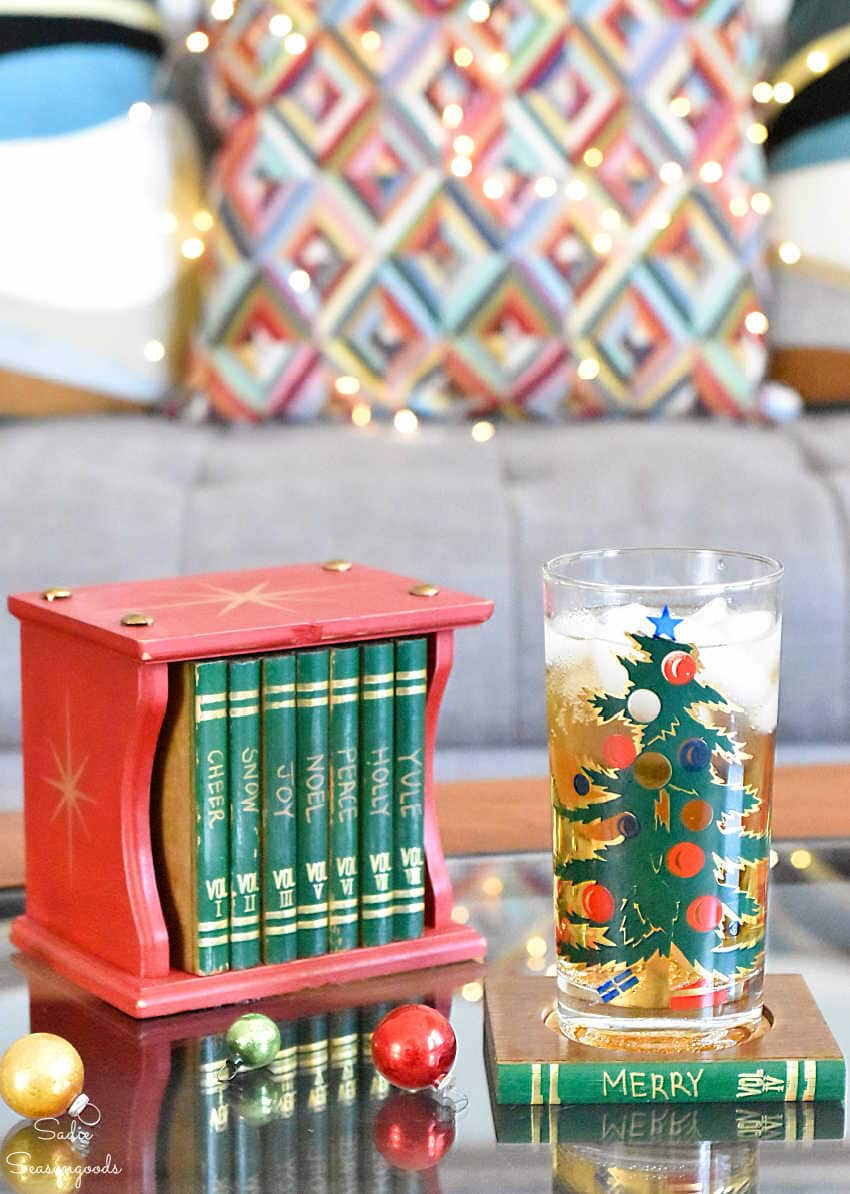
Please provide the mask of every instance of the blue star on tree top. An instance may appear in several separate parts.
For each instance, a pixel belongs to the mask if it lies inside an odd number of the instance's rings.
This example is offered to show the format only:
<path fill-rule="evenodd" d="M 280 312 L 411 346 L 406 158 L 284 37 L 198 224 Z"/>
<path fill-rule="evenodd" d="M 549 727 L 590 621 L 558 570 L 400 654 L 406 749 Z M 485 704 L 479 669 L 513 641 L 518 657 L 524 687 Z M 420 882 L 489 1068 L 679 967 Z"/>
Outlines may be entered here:
<path fill-rule="evenodd" d="M 653 623 L 655 627 L 655 632 L 653 637 L 657 638 L 666 637 L 675 642 L 675 628 L 684 620 L 672 616 L 667 605 L 665 604 L 661 615 L 657 617 L 649 616 L 649 621 Z"/>

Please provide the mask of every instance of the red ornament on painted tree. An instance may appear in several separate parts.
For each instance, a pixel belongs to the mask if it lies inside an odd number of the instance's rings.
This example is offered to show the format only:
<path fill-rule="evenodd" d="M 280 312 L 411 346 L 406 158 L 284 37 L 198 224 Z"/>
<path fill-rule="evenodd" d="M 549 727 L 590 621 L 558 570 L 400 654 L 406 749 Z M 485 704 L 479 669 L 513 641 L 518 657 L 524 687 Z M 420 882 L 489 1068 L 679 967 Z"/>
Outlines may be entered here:
<path fill-rule="evenodd" d="M 603 743 L 602 752 L 603 760 L 607 766 L 618 769 L 630 766 L 635 760 L 637 752 L 634 742 L 630 735 L 624 734 L 612 734 Z"/>
<path fill-rule="evenodd" d="M 406 1004 L 391 1010 L 379 1023 L 372 1036 L 372 1057 L 378 1072 L 392 1084 L 408 1091 L 418 1091 L 437 1087 L 448 1075 L 456 1058 L 457 1044 L 454 1030 L 446 1017 L 430 1006 L 419 1004 Z"/>
<path fill-rule="evenodd" d="M 672 651 L 663 659 L 661 671 L 664 677 L 669 683 L 679 686 L 688 684 L 694 679 L 696 672 L 696 661 L 690 653 L 683 651 Z"/>
<path fill-rule="evenodd" d="M 603 884 L 592 883 L 584 890 L 581 901 L 583 910 L 589 919 L 598 923 L 608 923 L 613 915 L 615 907 L 615 900 L 611 892 Z"/>
<path fill-rule="evenodd" d="M 708 932 L 717 928 L 723 919 L 723 909 L 720 901 L 716 896 L 706 895 L 695 898 L 688 907 L 686 916 L 689 925 L 695 932 Z"/>
<path fill-rule="evenodd" d="M 426 1171 L 436 1166 L 451 1148 L 455 1137 L 454 1113 L 423 1092 L 411 1093 L 399 1091 L 391 1095 L 377 1113 L 373 1126 L 373 1144 L 388 1163 L 397 1169 L 414 1172 Z"/>

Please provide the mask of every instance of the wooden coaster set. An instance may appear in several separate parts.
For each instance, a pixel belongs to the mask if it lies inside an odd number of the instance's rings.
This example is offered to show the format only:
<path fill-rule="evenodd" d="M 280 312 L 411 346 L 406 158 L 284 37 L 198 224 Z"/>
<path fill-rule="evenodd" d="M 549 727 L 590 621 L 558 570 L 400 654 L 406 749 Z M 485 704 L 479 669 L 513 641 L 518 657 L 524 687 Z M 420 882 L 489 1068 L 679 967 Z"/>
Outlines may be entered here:
<path fill-rule="evenodd" d="M 26 856 L 26 913 L 12 924 L 12 942 L 133 1017 L 153 1017 L 339 982 L 482 957 L 487 946 L 477 931 L 451 921 L 452 894 L 439 836 L 433 789 L 433 754 L 439 708 L 452 663 L 454 629 L 486 621 L 493 609 L 490 601 L 336 559 L 313 564 L 20 594 L 9 598 L 9 609 L 21 620 L 21 650 Z M 183 951 L 176 949 L 174 922 L 169 920 L 163 874 L 155 866 L 151 821 L 152 774 L 177 668 L 193 661 L 224 660 L 412 637 L 427 639 L 427 691 L 424 714 L 423 839 L 425 867 L 424 931 L 417 937 L 374 944 L 213 973 L 190 973 Z"/>

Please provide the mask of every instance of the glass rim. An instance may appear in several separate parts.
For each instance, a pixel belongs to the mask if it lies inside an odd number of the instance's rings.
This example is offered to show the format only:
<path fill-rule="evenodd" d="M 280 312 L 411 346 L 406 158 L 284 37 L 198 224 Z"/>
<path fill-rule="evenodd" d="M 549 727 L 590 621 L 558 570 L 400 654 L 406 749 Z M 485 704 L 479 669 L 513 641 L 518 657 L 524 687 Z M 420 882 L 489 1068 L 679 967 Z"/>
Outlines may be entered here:
<path fill-rule="evenodd" d="M 784 565 L 773 557 L 751 552 L 710 548 L 654 547 L 586 549 L 562 554 L 551 558 L 542 565 L 544 582 L 596 592 L 669 593 L 704 595 L 746 590 L 777 584 L 784 577 Z M 764 568 L 763 574 L 747 579 L 731 581 L 714 581 L 678 584 L 638 584 L 614 581 L 589 580 L 559 575 L 556 569 L 581 560 L 602 560 L 654 555 L 663 554 L 681 557 L 726 557 L 746 561 Z"/>

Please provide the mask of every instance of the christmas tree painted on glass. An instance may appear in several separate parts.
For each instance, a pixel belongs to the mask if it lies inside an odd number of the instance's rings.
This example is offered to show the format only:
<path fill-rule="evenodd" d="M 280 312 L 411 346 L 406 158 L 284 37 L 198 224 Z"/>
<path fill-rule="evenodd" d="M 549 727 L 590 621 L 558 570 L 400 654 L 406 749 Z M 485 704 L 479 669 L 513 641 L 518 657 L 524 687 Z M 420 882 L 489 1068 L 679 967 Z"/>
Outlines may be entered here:
<path fill-rule="evenodd" d="M 744 750 L 735 733 L 737 709 L 719 692 L 697 679 L 698 657 L 694 649 L 673 640 L 676 621 L 664 609 L 655 636 L 629 635 L 635 649 L 620 660 L 629 678 L 624 695 L 585 694 L 598 722 L 611 730 L 602 740 L 601 761 L 589 761 L 573 776 L 573 792 L 556 795 L 556 860 L 559 954 L 568 962 L 607 968 L 596 989 L 604 1001 L 612 1000 L 641 984 L 647 998 L 643 1006 L 693 1007 L 694 1001 L 720 1003 L 730 997 L 731 982 L 745 978 L 763 951 L 768 840 L 759 791 L 743 782 Z"/>

